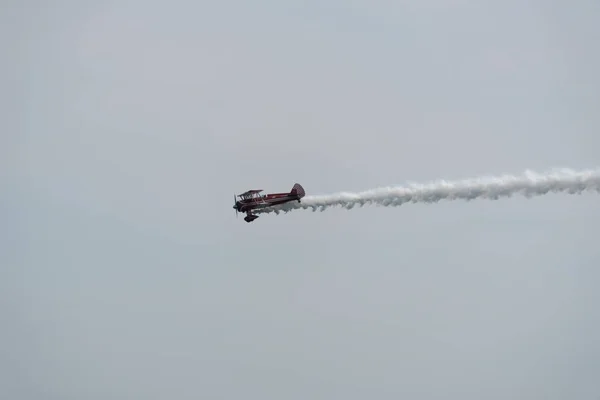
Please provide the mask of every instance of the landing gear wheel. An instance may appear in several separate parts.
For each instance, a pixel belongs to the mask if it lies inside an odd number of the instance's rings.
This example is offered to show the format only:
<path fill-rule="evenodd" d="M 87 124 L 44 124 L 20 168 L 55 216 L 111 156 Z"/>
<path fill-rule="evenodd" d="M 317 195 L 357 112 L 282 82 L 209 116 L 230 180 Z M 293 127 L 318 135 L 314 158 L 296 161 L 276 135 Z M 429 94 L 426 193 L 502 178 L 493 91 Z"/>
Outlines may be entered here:
<path fill-rule="evenodd" d="M 258 218 L 258 216 L 256 215 L 248 215 L 243 219 L 248 223 L 249 223 Z"/>

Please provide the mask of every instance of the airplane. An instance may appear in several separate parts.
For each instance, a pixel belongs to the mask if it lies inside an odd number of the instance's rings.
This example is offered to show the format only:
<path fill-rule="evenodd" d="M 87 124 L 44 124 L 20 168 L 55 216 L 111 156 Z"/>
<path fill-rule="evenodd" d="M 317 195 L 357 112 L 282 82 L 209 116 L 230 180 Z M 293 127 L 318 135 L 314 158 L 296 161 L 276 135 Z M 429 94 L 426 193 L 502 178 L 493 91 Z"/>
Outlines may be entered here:
<path fill-rule="evenodd" d="M 260 189 L 249 190 L 237 196 L 241 199 L 237 201 L 234 193 L 234 205 L 233 207 L 236 211 L 236 216 L 238 212 L 245 212 L 247 215 L 243 218 L 248 224 L 258 218 L 258 215 L 252 213 L 252 209 L 258 209 L 265 208 L 295 200 L 299 202 L 305 196 L 305 192 L 301 184 L 295 183 L 293 187 L 289 193 L 276 193 L 264 195 L 258 194 L 264 190 Z"/>

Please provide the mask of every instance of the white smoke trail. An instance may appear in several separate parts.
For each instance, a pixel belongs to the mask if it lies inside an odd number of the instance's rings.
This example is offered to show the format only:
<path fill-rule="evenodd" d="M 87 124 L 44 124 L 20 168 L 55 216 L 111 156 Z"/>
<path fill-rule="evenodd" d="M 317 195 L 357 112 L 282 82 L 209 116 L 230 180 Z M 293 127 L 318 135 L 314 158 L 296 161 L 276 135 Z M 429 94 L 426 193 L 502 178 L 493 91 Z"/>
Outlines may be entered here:
<path fill-rule="evenodd" d="M 254 211 L 255 213 L 288 212 L 295 209 L 309 209 L 322 211 L 328 208 L 337 206 L 349 209 L 367 204 L 373 204 L 381 206 L 398 206 L 408 203 L 433 203 L 443 200 L 466 200 L 483 199 L 496 200 L 518 194 L 529 198 L 546 194 L 563 192 L 569 194 L 580 194 L 586 191 L 594 191 L 600 193 L 600 168 L 587 170 L 557 169 L 544 173 L 538 173 L 531 171 L 525 171 L 521 176 L 507 175 L 475 178 L 453 181 L 433 181 L 425 184 L 411 183 L 401 186 L 382 187 L 355 193 L 343 192 L 327 195 L 305 196 L 300 203 L 294 201 L 280 205 Z"/>

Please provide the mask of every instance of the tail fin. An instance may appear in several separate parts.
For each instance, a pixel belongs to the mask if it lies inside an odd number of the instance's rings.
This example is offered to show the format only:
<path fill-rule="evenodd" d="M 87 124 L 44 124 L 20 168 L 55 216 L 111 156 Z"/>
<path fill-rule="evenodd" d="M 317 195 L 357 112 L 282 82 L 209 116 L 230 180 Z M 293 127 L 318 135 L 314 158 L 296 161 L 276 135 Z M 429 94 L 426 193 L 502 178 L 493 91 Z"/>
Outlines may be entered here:
<path fill-rule="evenodd" d="M 300 199 L 301 198 L 305 196 L 305 192 L 303 187 L 300 184 L 296 183 L 295 183 L 291 191 L 292 196 L 293 195 L 297 195 Z"/>

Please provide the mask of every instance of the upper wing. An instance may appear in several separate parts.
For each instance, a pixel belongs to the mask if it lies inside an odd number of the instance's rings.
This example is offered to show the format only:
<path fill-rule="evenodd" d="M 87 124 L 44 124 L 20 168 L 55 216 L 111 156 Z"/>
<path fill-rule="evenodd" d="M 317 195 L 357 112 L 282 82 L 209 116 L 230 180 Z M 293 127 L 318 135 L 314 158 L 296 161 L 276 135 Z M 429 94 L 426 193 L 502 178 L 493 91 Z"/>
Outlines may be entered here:
<path fill-rule="evenodd" d="M 249 190 L 237 196 L 242 197 L 247 197 L 253 194 L 255 194 L 259 193 L 263 191 L 262 189 L 256 189 L 252 190 Z"/>

